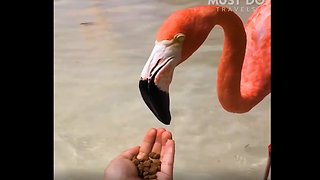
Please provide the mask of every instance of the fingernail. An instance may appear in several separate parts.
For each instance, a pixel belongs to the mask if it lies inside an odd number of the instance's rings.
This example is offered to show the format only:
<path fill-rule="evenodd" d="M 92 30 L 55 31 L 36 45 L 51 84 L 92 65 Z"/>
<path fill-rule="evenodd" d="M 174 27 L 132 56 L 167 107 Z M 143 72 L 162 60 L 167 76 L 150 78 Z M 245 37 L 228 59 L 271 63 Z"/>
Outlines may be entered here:
<path fill-rule="evenodd" d="M 144 156 L 144 155 L 145 154 L 140 152 L 137 156 L 137 159 L 142 160 Z"/>

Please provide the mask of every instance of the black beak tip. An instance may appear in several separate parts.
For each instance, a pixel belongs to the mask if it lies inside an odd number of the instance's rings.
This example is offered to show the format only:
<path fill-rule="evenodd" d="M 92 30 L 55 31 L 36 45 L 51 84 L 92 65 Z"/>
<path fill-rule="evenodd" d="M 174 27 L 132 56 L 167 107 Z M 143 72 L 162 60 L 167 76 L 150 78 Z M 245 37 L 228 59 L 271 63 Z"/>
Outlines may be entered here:
<path fill-rule="evenodd" d="M 159 117 L 157 115 L 158 120 L 162 122 L 162 123 L 166 125 L 170 125 L 171 120 L 171 116 L 169 111 L 168 114 L 164 115 L 165 116 Z"/>
<path fill-rule="evenodd" d="M 152 78 L 150 81 L 141 79 L 139 82 L 139 87 L 142 98 L 149 108 L 157 118 L 161 122 L 166 125 L 170 125 L 171 120 L 171 116 L 169 108 L 170 102 L 169 97 L 169 93 L 160 90 L 154 83 Z"/>

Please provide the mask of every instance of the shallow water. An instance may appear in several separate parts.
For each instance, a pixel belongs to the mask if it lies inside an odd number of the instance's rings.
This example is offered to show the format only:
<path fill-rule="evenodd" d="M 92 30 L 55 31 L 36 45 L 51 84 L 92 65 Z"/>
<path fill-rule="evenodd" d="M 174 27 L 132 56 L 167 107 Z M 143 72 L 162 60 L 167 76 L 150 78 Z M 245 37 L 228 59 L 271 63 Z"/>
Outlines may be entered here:
<path fill-rule="evenodd" d="M 112 0 L 56 0 L 54 4 L 55 12 L 54 29 L 55 107 L 55 133 L 54 137 L 55 173 L 55 180 L 81 180 L 87 179 L 94 180 L 103 179 L 103 172 L 109 161 L 125 149 L 140 144 L 144 134 L 150 127 L 164 127 L 173 133 L 173 137 L 176 142 L 176 152 L 174 168 L 174 179 L 192 180 L 197 179 L 238 180 L 244 179 L 249 180 L 262 179 L 267 159 L 267 147 L 269 143 L 270 129 L 270 95 L 247 114 L 237 114 L 227 113 L 219 104 L 216 93 L 217 66 L 223 45 L 223 31 L 218 27 L 214 29 L 200 49 L 187 61 L 176 68 L 173 81 L 170 87 L 170 94 L 172 122 L 170 126 L 165 126 L 158 121 L 144 103 L 140 95 L 138 84 L 141 71 L 152 50 L 157 29 L 168 15 L 175 10 L 196 5 L 206 5 L 209 1 L 187 0 L 178 0 L 174 1 L 162 0 L 132 0 L 128 1 Z M 245 22 L 251 12 L 244 10 L 237 13 Z"/>

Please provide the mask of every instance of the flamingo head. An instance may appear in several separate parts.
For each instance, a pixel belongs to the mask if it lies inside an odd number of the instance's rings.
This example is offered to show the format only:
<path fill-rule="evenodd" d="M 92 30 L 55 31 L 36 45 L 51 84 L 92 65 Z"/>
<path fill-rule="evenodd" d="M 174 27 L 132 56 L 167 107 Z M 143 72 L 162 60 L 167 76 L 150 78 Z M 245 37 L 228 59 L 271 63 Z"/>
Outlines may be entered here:
<path fill-rule="evenodd" d="M 169 125 L 171 120 L 170 108 L 169 87 L 172 80 L 174 69 L 182 60 L 181 55 L 182 49 L 182 45 L 185 38 L 185 35 L 181 33 L 177 33 L 171 40 L 156 41 L 153 49 L 149 58 L 144 67 L 142 71 L 141 76 L 139 83 L 139 87 L 142 98 L 149 108 L 158 119 L 158 120 L 167 125 Z"/>

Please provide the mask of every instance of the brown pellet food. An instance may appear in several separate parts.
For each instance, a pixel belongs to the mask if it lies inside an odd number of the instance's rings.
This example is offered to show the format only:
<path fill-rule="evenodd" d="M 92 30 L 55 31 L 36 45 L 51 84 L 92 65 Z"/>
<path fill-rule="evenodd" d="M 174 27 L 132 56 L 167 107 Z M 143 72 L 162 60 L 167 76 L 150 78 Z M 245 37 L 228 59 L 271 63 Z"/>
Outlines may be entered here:
<path fill-rule="evenodd" d="M 139 177 L 143 179 L 148 179 L 148 180 L 157 178 L 156 173 L 161 170 L 161 167 L 160 154 L 154 153 L 156 152 L 152 152 L 147 156 L 140 160 L 135 156 L 132 158 L 132 162 L 136 165 Z"/>

